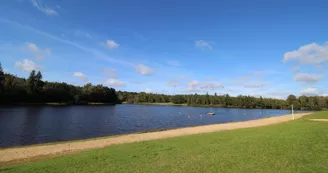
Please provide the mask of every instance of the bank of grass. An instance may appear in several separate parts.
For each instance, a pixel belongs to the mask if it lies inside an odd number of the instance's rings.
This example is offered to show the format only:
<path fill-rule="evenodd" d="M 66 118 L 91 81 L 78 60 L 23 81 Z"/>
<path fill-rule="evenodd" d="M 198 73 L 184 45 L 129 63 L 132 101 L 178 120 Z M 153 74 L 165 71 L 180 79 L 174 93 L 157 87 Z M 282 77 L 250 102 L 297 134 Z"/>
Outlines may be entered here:
<path fill-rule="evenodd" d="M 112 146 L 105 148 L 92 150 L 75 154 L 28 163 L 1 168 L 0 172 L 25 172 L 29 173 L 48 172 L 136 172 L 250 172 L 328 172 L 328 123 L 309 121 L 310 118 L 324 118 L 328 119 L 328 112 L 320 112 L 300 119 L 284 123 L 269 126 L 218 132 L 205 134 L 201 134 L 165 139 Z"/>

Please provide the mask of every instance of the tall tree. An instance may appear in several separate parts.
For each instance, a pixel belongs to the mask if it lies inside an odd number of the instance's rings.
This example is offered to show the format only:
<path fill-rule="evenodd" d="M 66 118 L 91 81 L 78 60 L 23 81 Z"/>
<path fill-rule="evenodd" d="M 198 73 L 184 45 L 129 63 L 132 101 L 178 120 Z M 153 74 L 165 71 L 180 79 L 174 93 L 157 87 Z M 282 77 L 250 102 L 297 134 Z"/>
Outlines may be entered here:
<path fill-rule="evenodd" d="M 4 81 L 5 83 L 4 79 L 5 81 L 4 73 L 1 62 L 0 63 L 0 98 L 4 92 Z"/>
<path fill-rule="evenodd" d="M 296 103 L 297 99 L 298 98 L 294 95 L 289 95 L 287 99 L 287 101 L 289 105 L 290 107 L 290 105 L 294 105 Z"/>
<path fill-rule="evenodd" d="M 30 95 L 31 94 L 35 92 L 35 70 L 32 70 L 28 79 L 27 80 L 27 91 Z"/>
<path fill-rule="evenodd" d="M 35 87 L 35 92 L 39 92 L 37 93 L 41 92 L 43 86 L 42 75 L 40 71 L 38 71 L 38 72 L 35 76 L 35 85 L 34 89 Z"/>

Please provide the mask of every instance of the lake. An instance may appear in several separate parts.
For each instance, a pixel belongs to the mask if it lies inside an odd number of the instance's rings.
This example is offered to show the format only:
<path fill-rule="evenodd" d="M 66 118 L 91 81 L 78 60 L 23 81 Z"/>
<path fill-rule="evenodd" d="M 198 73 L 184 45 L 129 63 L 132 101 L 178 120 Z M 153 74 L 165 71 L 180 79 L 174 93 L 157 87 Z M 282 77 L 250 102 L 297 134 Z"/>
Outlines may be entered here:
<path fill-rule="evenodd" d="M 277 116 L 292 113 L 288 110 L 260 109 L 243 109 L 199 107 L 171 106 L 143 105 L 135 105 L 123 104 L 114 106 L 77 106 L 53 107 L 49 106 L 37 107 L 0 107 L 0 148 L 19 146 L 52 142 L 65 141 L 115 135 L 175 128 L 213 124 L 250 120 L 262 118 L 269 116 Z M 207 116 L 207 112 L 215 112 L 215 116 Z"/>

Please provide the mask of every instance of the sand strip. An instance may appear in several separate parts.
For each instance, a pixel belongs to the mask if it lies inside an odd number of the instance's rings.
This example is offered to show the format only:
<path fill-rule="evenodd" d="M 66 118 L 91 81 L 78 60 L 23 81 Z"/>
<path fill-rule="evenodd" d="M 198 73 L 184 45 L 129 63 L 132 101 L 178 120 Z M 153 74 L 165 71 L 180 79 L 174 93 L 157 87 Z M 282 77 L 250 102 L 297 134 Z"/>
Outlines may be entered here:
<path fill-rule="evenodd" d="M 38 157 L 58 155 L 91 149 L 107 147 L 108 146 L 120 144 L 159 139 L 187 135 L 213 132 L 217 131 L 230 130 L 244 128 L 263 126 L 285 122 L 292 120 L 292 115 L 285 115 L 276 117 L 253 120 L 242 122 L 238 122 L 222 124 L 218 124 L 202 126 L 182 128 L 178 129 L 163 131 L 146 133 L 136 134 L 131 134 L 98 139 L 81 141 L 74 141 L 63 143 L 39 145 L 33 146 L 29 146 L 17 148 L 9 148 L 0 150 L 0 163 L 12 162 L 18 160 L 26 160 Z M 295 114 L 295 119 L 307 115 L 312 113 L 302 113 L 300 114 Z"/>
<path fill-rule="evenodd" d="M 312 121 L 317 121 L 328 122 L 328 119 L 308 119 Z"/>

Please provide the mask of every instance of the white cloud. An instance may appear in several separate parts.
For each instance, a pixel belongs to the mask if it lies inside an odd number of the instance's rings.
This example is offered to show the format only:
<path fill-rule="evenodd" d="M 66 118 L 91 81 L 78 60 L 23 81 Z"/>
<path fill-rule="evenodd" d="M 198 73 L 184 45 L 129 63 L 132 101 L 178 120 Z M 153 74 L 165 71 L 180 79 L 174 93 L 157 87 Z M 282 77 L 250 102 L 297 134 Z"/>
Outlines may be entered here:
<path fill-rule="evenodd" d="M 29 26 L 25 25 L 15 22 L 0 18 L 0 22 L 3 22 L 19 28 L 31 31 L 38 34 L 46 37 L 53 40 L 58 41 L 65 44 L 73 46 L 76 48 L 88 53 L 92 54 L 94 58 L 96 58 L 105 61 L 112 62 L 120 64 L 127 66 L 131 66 L 134 67 L 134 64 L 128 61 L 117 59 L 115 59 L 96 49 L 93 49 L 89 47 L 86 47 L 71 41 L 48 33 L 40 30 L 38 30 Z M 0 48 L 1 50 L 1 46 Z"/>
<path fill-rule="evenodd" d="M 328 61 L 328 43 L 324 43 L 323 45 L 319 45 L 316 43 L 312 43 L 307 45 L 302 46 L 297 50 L 295 50 L 288 52 L 284 54 L 283 62 L 292 61 L 297 61 L 304 64 L 319 64 L 323 62 Z"/>
<path fill-rule="evenodd" d="M 212 50 L 212 47 L 210 43 L 206 41 L 202 40 L 199 40 L 195 42 L 195 47 L 199 48 L 203 50 L 207 49 Z"/>
<path fill-rule="evenodd" d="M 153 71 L 151 68 L 142 64 L 138 64 L 140 65 L 136 65 L 135 68 L 135 69 L 139 74 L 144 75 L 152 75 Z"/>
<path fill-rule="evenodd" d="M 244 84 L 244 87 L 249 88 L 260 88 L 265 86 L 267 84 L 263 82 L 254 82 L 252 83 L 248 83 Z"/>
<path fill-rule="evenodd" d="M 73 77 L 76 77 L 84 81 L 86 81 L 86 75 L 81 72 L 74 72 L 73 75 Z"/>
<path fill-rule="evenodd" d="M 32 72 L 30 71 L 34 70 L 38 71 L 43 69 L 43 67 L 39 65 L 38 65 L 34 62 L 30 60 L 26 59 L 22 60 L 24 61 L 19 61 L 15 62 L 15 66 L 26 72 Z"/>
<path fill-rule="evenodd" d="M 27 43 L 27 47 L 29 51 L 31 51 L 34 55 L 35 57 L 34 58 L 38 60 L 41 60 L 46 58 L 46 55 L 51 55 L 51 49 L 47 48 L 46 48 L 43 50 L 39 48 L 36 44 L 32 43 Z"/>
<path fill-rule="evenodd" d="M 308 89 L 304 89 L 301 93 L 301 95 L 311 96 L 318 95 L 319 92 L 318 92 L 317 88 L 306 88 Z"/>
<path fill-rule="evenodd" d="M 293 80 L 309 84 L 314 84 L 318 82 L 318 81 L 324 77 L 323 75 L 317 74 L 300 73 L 299 73 L 295 75 L 293 79 Z"/>
<path fill-rule="evenodd" d="M 54 10 L 45 6 L 44 4 L 40 3 L 40 1 L 36 0 L 30 0 L 30 1 L 34 7 L 35 7 L 47 15 L 58 15 L 57 11 Z"/>
<path fill-rule="evenodd" d="M 113 40 L 107 40 L 106 43 L 108 49 L 111 49 L 118 48 L 120 45 Z"/>
<path fill-rule="evenodd" d="M 188 82 L 187 86 L 185 90 L 185 91 L 190 92 L 200 92 L 200 89 L 198 88 L 199 84 L 200 83 L 196 80 L 190 80 L 192 81 Z"/>
<path fill-rule="evenodd" d="M 208 89 L 213 91 L 219 89 L 224 88 L 224 85 L 220 83 L 216 82 L 206 82 L 204 83 L 200 83 L 199 87 L 202 89 Z"/>
<path fill-rule="evenodd" d="M 152 93 L 153 92 L 152 89 L 148 88 L 145 89 L 140 91 L 143 92 L 148 93 Z"/>
<path fill-rule="evenodd" d="M 3 72 L 6 73 L 8 72 L 8 70 L 4 68 L 3 67 Z"/>
<path fill-rule="evenodd" d="M 113 86 L 120 87 L 125 85 L 125 83 L 117 79 L 112 79 L 114 78 L 110 79 L 109 79 L 104 82 L 104 84 L 110 85 Z"/>
<path fill-rule="evenodd" d="M 224 85 L 222 83 L 216 82 L 200 82 L 196 80 L 192 80 L 187 83 L 187 87 L 185 89 L 186 92 L 194 92 L 209 91 L 213 91 L 224 88 Z"/>
<path fill-rule="evenodd" d="M 29 50 L 35 53 L 38 53 L 40 51 L 39 47 L 35 44 L 31 43 L 27 43 L 27 48 L 28 46 Z"/>

